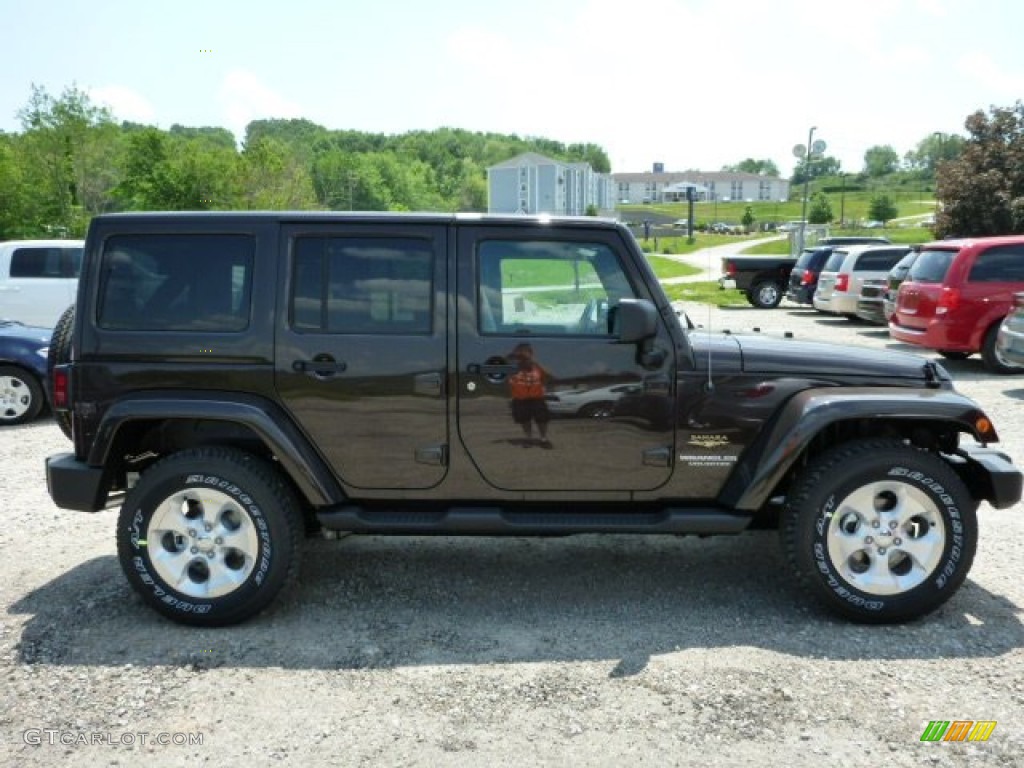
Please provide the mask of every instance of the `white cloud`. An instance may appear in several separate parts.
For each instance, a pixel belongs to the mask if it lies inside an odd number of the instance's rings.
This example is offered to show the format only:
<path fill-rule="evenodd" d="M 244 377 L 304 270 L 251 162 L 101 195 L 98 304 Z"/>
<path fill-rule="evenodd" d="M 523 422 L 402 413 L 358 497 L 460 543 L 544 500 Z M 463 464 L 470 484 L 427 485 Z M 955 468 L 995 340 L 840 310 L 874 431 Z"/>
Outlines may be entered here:
<path fill-rule="evenodd" d="M 254 119 L 285 118 L 297 118 L 303 116 L 303 109 L 297 104 L 289 100 L 266 85 L 254 74 L 246 70 L 234 69 L 225 75 L 220 92 L 224 117 L 227 127 L 240 137 L 244 134 L 246 126 Z"/>
<path fill-rule="evenodd" d="M 108 107 L 116 117 L 122 120 L 144 123 L 152 122 L 155 116 L 155 109 L 143 96 L 127 87 L 115 85 L 89 89 L 89 97 L 97 104 Z"/>

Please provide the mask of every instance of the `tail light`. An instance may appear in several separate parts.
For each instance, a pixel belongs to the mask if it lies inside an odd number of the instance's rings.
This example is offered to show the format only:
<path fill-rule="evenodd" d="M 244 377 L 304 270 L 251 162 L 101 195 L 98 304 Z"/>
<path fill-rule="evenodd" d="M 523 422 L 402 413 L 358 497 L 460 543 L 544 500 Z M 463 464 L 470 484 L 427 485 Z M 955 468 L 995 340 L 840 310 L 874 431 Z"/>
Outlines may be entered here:
<path fill-rule="evenodd" d="M 961 296 L 959 290 L 948 287 L 944 287 L 936 305 L 935 314 L 938 315 L 954 311 L 959 308 Z"/>
<path fill-rule="evenodd" d="M 726 260 L 725 265 L 725 271 L 727 276 L 732 277 L 736 275 L 737 270 L 735 265 L 731 260 Z"/>
<path fill-rule="evenodd" d="M 836 279 L 834 290 L 838 292 L 845 292 L 849 289 L 850 275 L 848 274 L 839 274 Z"/>
<path fill-rule="evenodd" d="M 66 410 L 70 407 L 69 388 L 69 372 L 67 368 L 63 366 L 57 366 L 53 369 L 52 384 L 52 405 L 54 409 L 61 410 Z"/>
<path fill-rule="evenodd" d="M 816 280 L 817 277 L 817 273 L 812 271 L 805 271 L 802 276 L 801 281 L 801 285 L 805 285 L 805 286 L 813 284 Z"/>

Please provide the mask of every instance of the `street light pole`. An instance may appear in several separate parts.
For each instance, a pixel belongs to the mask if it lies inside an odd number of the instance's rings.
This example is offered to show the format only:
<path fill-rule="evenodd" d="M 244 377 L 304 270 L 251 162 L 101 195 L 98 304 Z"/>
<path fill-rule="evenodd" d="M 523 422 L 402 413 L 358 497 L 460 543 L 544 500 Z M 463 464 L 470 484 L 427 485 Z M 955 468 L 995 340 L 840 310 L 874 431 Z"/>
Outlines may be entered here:
<path fill-rule="evenodd" d="M 809 131 L 808 139 L 806 147 L 805 164 L 805 173 L 800 236 L 800 250 L 802 250 L 806 241 L 807 211 L 809 188 L 809 177 L 812 149 L 812 139 L 817 126 L 812 126 Z"/>

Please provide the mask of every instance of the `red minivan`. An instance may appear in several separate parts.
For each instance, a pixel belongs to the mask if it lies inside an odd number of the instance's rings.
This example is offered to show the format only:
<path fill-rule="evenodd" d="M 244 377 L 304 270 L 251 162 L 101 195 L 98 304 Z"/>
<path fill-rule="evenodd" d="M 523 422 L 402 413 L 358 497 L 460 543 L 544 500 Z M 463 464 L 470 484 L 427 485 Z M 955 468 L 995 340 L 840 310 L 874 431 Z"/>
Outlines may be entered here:
<path fill-rule="evenodd" d="M 1024 235 L 940 241 L 922 245 L 919 255 L 899 289 L 895 313 L 889 323 L 890 335 L 897 340 L 933 349 L 949 359 L 962 359 L 979 351 L 986 368 L 999 373 L 1024 372 L 1024 368 L 1011 364 L 996 348 L 996 339 L 1000 323 L 1013 307 L 1014 293 L 1024 290 Z"/>

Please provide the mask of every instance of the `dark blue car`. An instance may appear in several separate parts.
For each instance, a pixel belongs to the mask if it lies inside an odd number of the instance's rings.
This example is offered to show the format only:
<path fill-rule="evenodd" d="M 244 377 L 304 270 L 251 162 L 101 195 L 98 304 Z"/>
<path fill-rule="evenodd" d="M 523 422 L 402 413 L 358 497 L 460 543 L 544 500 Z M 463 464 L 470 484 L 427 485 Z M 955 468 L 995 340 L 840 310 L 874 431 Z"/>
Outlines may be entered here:
<path fill-rule="evenodd" d="M 27 422 L 37 417 L 46 405 L 45 383 L 47 372 L 47 356 L 52 330 L 46 328 L 27 326 L 17 322 L 0 320 L 0 427 Z"/>

